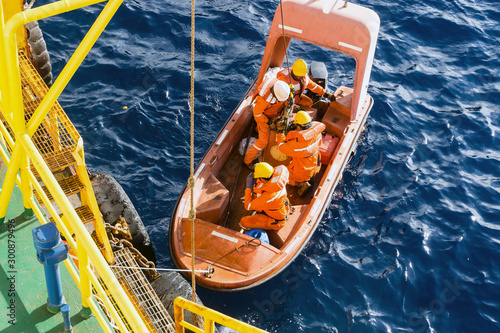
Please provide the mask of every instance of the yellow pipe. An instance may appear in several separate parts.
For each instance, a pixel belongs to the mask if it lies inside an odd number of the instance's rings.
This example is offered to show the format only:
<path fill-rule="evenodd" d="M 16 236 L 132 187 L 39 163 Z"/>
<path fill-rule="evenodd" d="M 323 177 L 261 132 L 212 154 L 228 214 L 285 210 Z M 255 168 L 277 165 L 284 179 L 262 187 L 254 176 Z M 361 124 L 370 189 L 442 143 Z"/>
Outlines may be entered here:
<path fill-rule="evenodd" d="M 31 137 L 45 117 L 54 103 L 78 68 L 94 44 L 121 4 L 123 0 L 110 0 L 100 14 L 66 65 L 63 69 L 50 89 L 34 113 L 27 126 L 29 136 Z M 89 1 L 96 1 L 94 0 L 86 0 Z"/>
<path fill-rule="evenodd" d="M 15 135 L 24 131 L 25 123 L 23 102 L 22 98 L 20 73 L 17 52 L 17 46 L 13 37 L 15 31 L 12 32 L 12 36 L 8 36 L 8 27 L 6 23 L 3 38 L 4 36 L 5 58 L 5 74 L 4 78 L 6 81 L 6 85 L 2 94 L 4 113 L 8 114 L 12 113 L 12 117 L 10 125 Z M 8 122 L 11 119 L 7 118 Z"/>
<path fill-rule="evenodd" d="M 91 281 L 86 269 L 89 267 L 89 260 L 87 252 L 80 239 L 78 237 L 78 249 L 79 247 L 78 256 L 80 272 L 80 288 L 82 303 L 83 307 L 89 308 L 88 300 L 91 296 Z"/>
<path fill-rule="evenodd" d="M 3 1 L 0 1 L 0 50 L 5 50 L 4 28 L 5 24 L 4 19 L 4 14 Z M 3 95 L 7 93 L 8 82 L 4 74 L 0 79 L 0 91 Z M 0 72 L 5 73 L 6 61 L 4 52 L 0 52 Z M 2 113 L 5 112 L 6 108 L 4 106 L 3 96 L 0 100 L 0 106 Z"/>
<path fill-rule="evenodd" d="M 33 216 L 32 208 L 30 203 L 30 199 L 33 195 L 28 175 L 29 169 L 29 158 L 24 154 L 23 154 L 20 171 L 21 181 L 21 190 L 23 199 L 23 203 L 25 212 L 29 218 Z M 29 213 L 26 211 L 30 211 Z"/>
<path fill-rule="evenodd" d="M 4 217 L 5 218 L 10 199 L 14 186 L 21 163 L 22 158 L 23 154 L 22 145 L 18 143 L 14 147 L 10 162 L 8 166 L 0 194 L 0 226 L 3 222 Z"/>
<path fill-rule="evenodd" d="M 2 147 L 0 147 L 0 157 L 4 162 L 4 163 L 8 168 L 8 166 L 10 162 L 10 158 L 7 150 Z M 16 175 L 16 181 L 15 181 L 18 186 L 19 187 L 20 187 L 21 181 L 19 175 Z M 1 121 L 0 123 L 1 125 Z"/>
<path fill-rule="evenodd" d="M 79 218 L 51 172 L 46 165 L 42 157 L 28 135 L 26 133 L 18 138 L 26 150 L 28 155 L 46 186 L 51 189 L 55 200 L 62 212 L 66 216 L 71 229 L 75 232 L 77 238 L 81 244 L 85 244 L 85 249 L 88 253 L 91 260 L 98 272 L 100 276 L 105 282 L 111 293 L 115 298 L 125 316 L 129 321 L 135 332 L 146 332 L 147 328 L 124 291 L 95 244 L 84 225 L 81 223 Z"/>

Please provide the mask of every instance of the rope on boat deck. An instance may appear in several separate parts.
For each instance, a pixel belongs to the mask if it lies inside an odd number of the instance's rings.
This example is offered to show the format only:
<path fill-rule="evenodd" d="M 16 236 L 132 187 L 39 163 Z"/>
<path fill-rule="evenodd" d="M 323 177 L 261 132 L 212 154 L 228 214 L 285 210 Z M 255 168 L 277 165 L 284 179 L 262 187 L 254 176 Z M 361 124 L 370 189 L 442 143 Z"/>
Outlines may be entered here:
<path fill-rule="evenodd" d="M 205 276 L 207 276 L 207 274 L 209 274 L 213 273 L 213 269 L 212 266 L 225 257 L 236 251 L 240 252 L 238 250 L 246 246 L 248 246 L 259 247 L 262 243 L 260 239 L 253 238 L 252 240 L 246 242 L 238 247 L 235 248 L 231 251 L 222 256 L 207 267 L 207 272 Z M 252 242 L 257 241 L 258 243 L 253 244 L 255 243 Z"/>
<path fill-rule="evenodd" d="M 154 268 L 144 267 L 129 266 L 121 265 L 111 265 L 108 267 L 126 268 L 130 269 L 145 270 L 165 271 L 182 272 L 192 272 L 192 270 L 190 269 L 176 269 L 164 268 L 160 268 L 152 267 Z M 195 272 L 204 273 L 208 273 L 208 270 L 195 270 Z"/>

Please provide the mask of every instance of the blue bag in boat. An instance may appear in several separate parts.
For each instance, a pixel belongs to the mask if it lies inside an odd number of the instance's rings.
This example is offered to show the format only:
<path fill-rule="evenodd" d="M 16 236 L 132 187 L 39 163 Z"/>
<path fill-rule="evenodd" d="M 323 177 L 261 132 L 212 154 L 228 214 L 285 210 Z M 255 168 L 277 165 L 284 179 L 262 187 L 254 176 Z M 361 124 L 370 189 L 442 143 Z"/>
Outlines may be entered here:
<path fill-rule="evenodd" d="M 260 229 L 252 229 L 245 232 L 246 236 L 247 235 L 255 238 L 261 240 L 261 242 L 264 242 L 269 244 L 269 239 L 267 234 L 264 230 Z"/>

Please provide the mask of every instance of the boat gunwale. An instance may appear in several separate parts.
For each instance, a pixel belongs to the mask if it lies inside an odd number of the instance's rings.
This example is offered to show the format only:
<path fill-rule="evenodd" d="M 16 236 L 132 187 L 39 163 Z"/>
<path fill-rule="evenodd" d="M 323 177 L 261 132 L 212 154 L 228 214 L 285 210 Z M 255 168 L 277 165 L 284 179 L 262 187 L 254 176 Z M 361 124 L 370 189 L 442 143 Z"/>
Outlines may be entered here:
<path fill-rule="evenodd" d="M 327 164 L 312 196 L 302 211 L 289 222 L 294 224 L 291 229 L 285 230 L 282 236 L 283 243 L 276 237 L 279 252 L 272 258 L 273 265 L 262 268 L 256 274 L 249 274 L 247 279 L 234 281 L 233 275 L 221 273 L 215 282 L 197 273 L 197 282 L 205 288 L 218 291 L 229 292 L 249 289 L 266 282 L 282 272 L 301 252 L 319 225 L 326 210 L 349 162 L 373 105 L 373 98 L 367 93 L 367 89 L 373 61 L 380 21 L 376 13 L 365 7 L 353 4 L 346 10 L 336 1 L 327 12 L 323 5 L 300 0 L 284 0 L 281 10 L 289 13 L 289 18 L 294 17 L 303 6 L 307 6 L 307 15 L 317 15 L 333 28 L 343 24 L 361 29 L 355 36 L 343 32 L 327 36 L 323 33 L 316 36 L 309 36 L 314 30 L 310 23 L 302 22 L 298 29 L 285 27 L 286 33 L 282 31 L 280 24 L 285 24 L 279 19 L 280 6 L 277 7 L 270 29 L 260 69 L 257 77 L 243 98 L 227 120 L 206 152 L 196 170 L 197 179 L 204 181 L 195 181 L 195 191 L 209 188 L 205 186 L 209 178 L 214 177 L 218 180 L 226 166 L 244 132 L 241 128 L 246 127 L 253 121 L 252 112 L 245 114 L 236 114 L 250 106 L 251 101 L 243 106 L 250 98 L 249 92 L 261 82 L 267 70 L 275 66 L 283 67 L 284 52 L 281 48 L 287 49 L 291 40 L 296 39 L 351 56 L 355 61 L 355 70 L 354 83 L 350 93 L 349 111 L 350 121 L 334 128 L 344 128 L 344 133 L 331 133 L 340 138 L 331 159 Z M 178 198 L 170 220 L 169 235 L 169 247 L 172 260 L 177 267 L 185 267 L 190 266 L 182 253 L 182 239 L 185 233 L 177 235 L 173 231 L 183 228 L 175 223 L 181 223 L 187 212 L 188 189 L 186 184 Z M 365 38 L 362 43 L 352 41 L 356 36 Z M 358 13 L 354 13 L 352 5 L 363 9 Z M 240 260 L 253 260 L 242 253 Z M 333 108 L 336 112 L 343 112 L 334 103 Z M 218 223 L 214 223 L 214 227 L 221 227 L 220 214 Z M 184 272 L 185 277 L 190 277 L 191 272 Z M 198 200 L 201 193 L 197 193 L 194 199 Z M 234 225 L 227 229 L 235 232 Z M 352 53 L 351 48 L 361 53 Z M 184 207 L 179 207 L 184 200 Z M 233 138 L 228 142 L 227 137 Z M 207 263 L 208 259 L 201 262 Z M 256 266 L 260 263 L 257 259 Z M 227 182 L 221 181 L 227 186 Z"/>
<path fill-rule="evenodd" d="M 315 193 L 312 199 L 319 200 L 321 203 L 317 212 L 312 217 L 309 214 L 314 204 L 311 200 L 308 205 L 307 209 L 301 214 L 305 215 L 296 222 L 301 224 L 294 232 L 289 235 L 285 243 L 281 248 L 276 248 L 279 252 L 273 257 L 272 261 L 273 265 L 267 265 L 255 273 L 257 281 L 251 283 L 252 279 L 246 279 L 231 283 L 226 282 L 209 284 L 205 283 L 213 281 L 196 274 L 198 284 L 209 290 L 224 292 L 234 292 L 246 290 L 253 288 L 270 280 L 287 268 L 302 251 L 312 236 L 319 225 L 326 209 L 340 180 L 344 170 L 350 160 L 352 151 L 357 147 L 356 143 L 360 136 L 365 123 L 373 105 L 373 98 L 367 93 L 364 105 L 368 103 L 366 110 L 358 120 L 350 123 L 347 129 L 354 125 L 352 138 L 348 148 L 342 157 L 340 167 L 336 175 L 334 183 L 328 186 L 324 186 L 329 172 L 333 166 L 335 158 L 330 160 L 325 170 L 322 178 Z M 171 256 L 175 266 L 189 269 L 182 260 L 180 251 L 173 249 L 173 242 L 168 243 L 171 248 Z M 182 217 L 178 216 L 179 204 L 186 193 L 187 183 L 182 193 L 179 197 L 174 211 L 175 213 L 171 219 L 177 219 L 181 221 Z M 202 167 L 209 152 L 213 150 L 217 150 L 216 144 L 217 140 L 214 140 L 204 157 L 200 162 L 196 172 Z M 232 120 L 236 112 L 247 97 L 245 97 L 235 109 L 223 128 L 220 131 L 216 139 L 220 136 L 226 128 L 227 124 Z M 340 150 L 349 132 L 347 130 L 339 142 L 334 155 Z M 210 265 L 212 261 L 201 257 L 195 257 L 199 260 Z M 294 246 L 290 247 L 290 245 L 298 236 L 301 240 Z M 242 286 L 230 287 L 233 285 L 240 285 L 245 280 L 250 282 Z M 190 278 L 191 272 L 182 272 L 186 278 Z M 171 224 L 169 230 L 169 240 L 175 239 L 170 236 L 173 225 Z M 322 189 L 327 188 L 329 192 L 321 196 Z M 232 268 L 226 271 L 237 273 L 238 269 Z M 191 258 L 190 254 L 182 253 L 183 256 Z M 315 221 L 315 223 L 306 223 L 309 219 Z M 321 200 L 323 196 L 327 200 Z M 259 279 L 258 276 L 264 276 Z M 214 224 L 215 227 L 220 225 Z"/>

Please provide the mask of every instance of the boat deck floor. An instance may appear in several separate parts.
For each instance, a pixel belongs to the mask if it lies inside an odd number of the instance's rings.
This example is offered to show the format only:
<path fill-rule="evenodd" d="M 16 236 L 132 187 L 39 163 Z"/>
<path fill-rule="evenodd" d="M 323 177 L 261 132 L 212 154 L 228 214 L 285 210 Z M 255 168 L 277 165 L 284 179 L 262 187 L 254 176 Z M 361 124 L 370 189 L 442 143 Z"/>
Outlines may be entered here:
<path fill-rule="evenodd" d="M 41 225 L 35 217 L 28 220 L 24 218 L 23 200 L 20 190 L 15 186 L 4 223 L 0 231 L 0 304 L 1 312 L 0 329 L 1 333 L 36 332 L 64 332 L 63 318 L 61 313 L 53 314 L 48 311 L 46 306 L 47 300 L 47 293 L 43 265 L 38 262 L 32 236 L 32 229 Z M 73 327 L 73 332 L 103 332 L 95 317 L 84 319 L 80 314 L 81 308 L 81 294 L 63 263 L 59 265 L 64 297 L 71 309 L 70 316 Z M 15 262 L 8 262 L 8 244 L 15 244 L 14 258 Z M 3 183 L 6 167 L 0 159 L 0 184 Z M 10 238 L 11 242 L 9 243 L 9 232 L 7 226 L 8 221 L 12 222 L 15 238 Z M 13 312 L 8 308 L 12 302 L 16 306 Z M 9 323 L 11 319 L 15 321 Z"/>

